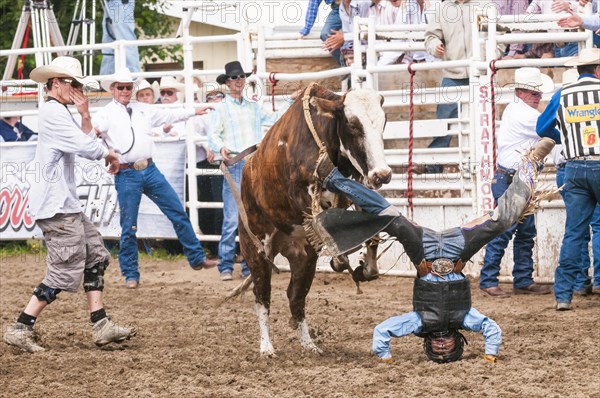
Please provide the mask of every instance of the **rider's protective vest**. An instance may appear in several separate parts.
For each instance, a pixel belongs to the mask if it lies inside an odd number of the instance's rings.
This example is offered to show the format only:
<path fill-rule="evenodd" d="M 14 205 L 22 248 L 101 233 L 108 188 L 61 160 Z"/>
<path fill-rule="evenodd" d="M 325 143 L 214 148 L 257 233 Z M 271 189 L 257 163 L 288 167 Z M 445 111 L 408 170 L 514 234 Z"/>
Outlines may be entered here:
<path fill-rule="evenodd" d="M 437 282 L 427 281 L 417 278 L 414 283 L 413 296 L 413 305 L 414 311 L 420 315 L 423 326 L 421 333 L 425 333 L 444 331 L 452 329 L 461 329 L 463 321 L 471 306 L 471 295 L 470 284 L 467 279 L 443 282 Z"/>

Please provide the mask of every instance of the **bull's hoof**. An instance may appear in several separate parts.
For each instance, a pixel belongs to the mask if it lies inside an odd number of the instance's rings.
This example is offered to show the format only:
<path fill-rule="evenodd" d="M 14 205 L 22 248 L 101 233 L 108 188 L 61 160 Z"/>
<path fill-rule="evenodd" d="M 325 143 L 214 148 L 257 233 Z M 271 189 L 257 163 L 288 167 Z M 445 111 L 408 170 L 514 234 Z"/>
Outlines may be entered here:
<path fill-rule="evenodd" d="M 361 265 L 354 269 L 352 273 L 352 277 L 355 282 L 362 282 L 371 281 L 377 279 L 379 276 L 379 274 L 367 275 L 365 275 L 364 269 L 365 269 L 364 265 Z"/>
<path fill-rule="evenodd" d="M 322 355 L 323 355 L 323 351 L 317 346 L 313 343 L 309 343 L 311 344 L 302 345 L 303 350 L 311 354 Z"/>
<path fill-rule="evenodd" d="M 330 265 L 332 269 L 336 272 L 340 272 L 340 273 L 349 268 L 349 260 L 347 256 L 345 255 L 339 255 L 341 256 L 333 257 L 330 261 Z"/>
<path fill-rule="evenodd" d="M 272 348 L 271 349 L 263 350 L 261 349 L 260 353 L 261 357 L 275 358 L 277 356 Z"/>

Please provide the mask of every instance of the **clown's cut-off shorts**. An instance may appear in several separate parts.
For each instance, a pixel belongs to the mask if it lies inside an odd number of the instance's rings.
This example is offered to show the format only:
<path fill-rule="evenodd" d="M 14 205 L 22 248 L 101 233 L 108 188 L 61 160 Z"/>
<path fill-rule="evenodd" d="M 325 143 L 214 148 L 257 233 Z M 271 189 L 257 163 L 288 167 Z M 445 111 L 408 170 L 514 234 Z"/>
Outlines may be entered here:
<path fill-rule="evenodd" d="M 50 288 L 59 289 L 70 292 L 76 292 L 81 285 L 85 268 L 90 268 L 97 264 L 109 261 L 110 255 L 104 245 L 100 234 L 97 229 L 83 213 L 60 213 L 48 219 L 36 220 L 37 224 L 44 234 L 48 252 L 46 260 L 47 272 L 42 282 Z"/>

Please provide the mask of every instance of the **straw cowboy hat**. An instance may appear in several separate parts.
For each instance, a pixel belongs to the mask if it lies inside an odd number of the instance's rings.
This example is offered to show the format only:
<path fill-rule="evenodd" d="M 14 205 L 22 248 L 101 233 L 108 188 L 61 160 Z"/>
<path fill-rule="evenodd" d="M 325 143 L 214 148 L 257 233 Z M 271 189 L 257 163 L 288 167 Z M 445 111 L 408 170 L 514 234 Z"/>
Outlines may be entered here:
<path fill-rule="evenodd" d="M 507 86 L 517 88 L 538 92 L 547 93 L 554 90 L 554 84 L 552 79 L 547 75 L 542 73 L 538 68 L 530 67 L 523 67 L 515 70 L 514 82 L 507 85 Z"/>
<path fill-rule="evenodd" d="M 244 72 L 242 67 L 239 61 L 234 61 L 226 64 L 225 67 L 225 73 L 218 76 L 215 80 L 220 84 L 225 84 L 228 78 L 232 76 L 237 76 L 244 75 L 248 77 L 253 73 L 249 72 Z"/>
<path fill-rule="evenodd" d="M 52 60 L 50 64 L 38 67 L 32 70 L 30 74 L 31 79 L 39 83 L 47 83 L 50 78 L 72 78 L 84 85 L 90 81 L 83 76 L 82 68 L 80 61 L 75 58 L 67 56 L 59 56 Z"/>
<path fill-rule="evenodd" d="M 105 79 L 101 83 L 101 87 L 106 91 L 110 93 L 112 84 L 117 82 L 122 83 L 135 83 L 135 79 L 133 79 L 131 73 L 127 67 L 118 70 L 112 75 Z"/>
<path fill-rule="evenodd" d="M 577 81 L 579 77 L 579 72 L 575 69 L 568 69 L 563 72 L 561 86 L 565 86 L 569 84 L 573 83 Z"/>
<path fill-rule="evenodd" d="M 564 65 L 568 67 L 570 66 L 593 65 L 600 65 L 600 48 L 585 48 L 580 51 L 579 55 L 572 58 L 567 61 Z"/>
<path fill-rule="evenodd" d="M 143 79 L 138 83 L 136 85 L 134 94 L 137 98 L 137 94 L 143 90 L 150 89 L 151 89 L 154 95 L 155 99 L 159 98 L 159 85 L 156 81 L 151 84 L 145 79 Z"/>
<path fill-rule="evenodd" d="M 180 83 L 174 78 L 170 76 L 165 76 L 161 78 L 159 88 L 161 90 L 171 88 L 169 89 L 173 89 L 177 91 L 182 91 L 185 89 L 185 85 Z"/>

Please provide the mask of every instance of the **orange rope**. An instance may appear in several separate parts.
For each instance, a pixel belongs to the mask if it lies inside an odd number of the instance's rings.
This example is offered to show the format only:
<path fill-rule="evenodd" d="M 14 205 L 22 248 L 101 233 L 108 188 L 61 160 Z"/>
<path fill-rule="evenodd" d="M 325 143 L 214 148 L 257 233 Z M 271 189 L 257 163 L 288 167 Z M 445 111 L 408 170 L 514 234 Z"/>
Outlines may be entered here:
<path fill-rule="evenodd" d="M 414 134 L 413 126 L 414 122 L 414 78 L 415 72 L 412 68 L 413 63 L 408 64 L 408 71 L 410 74 L 410 83 L 409 102 L 410 106 L 409 121 L 409 144 L 408 157 L 407 180 L 407 196 L 409 208 L 409 219 L 413 219 L 414 210 L 413 197 L 413 156 Z"/>

